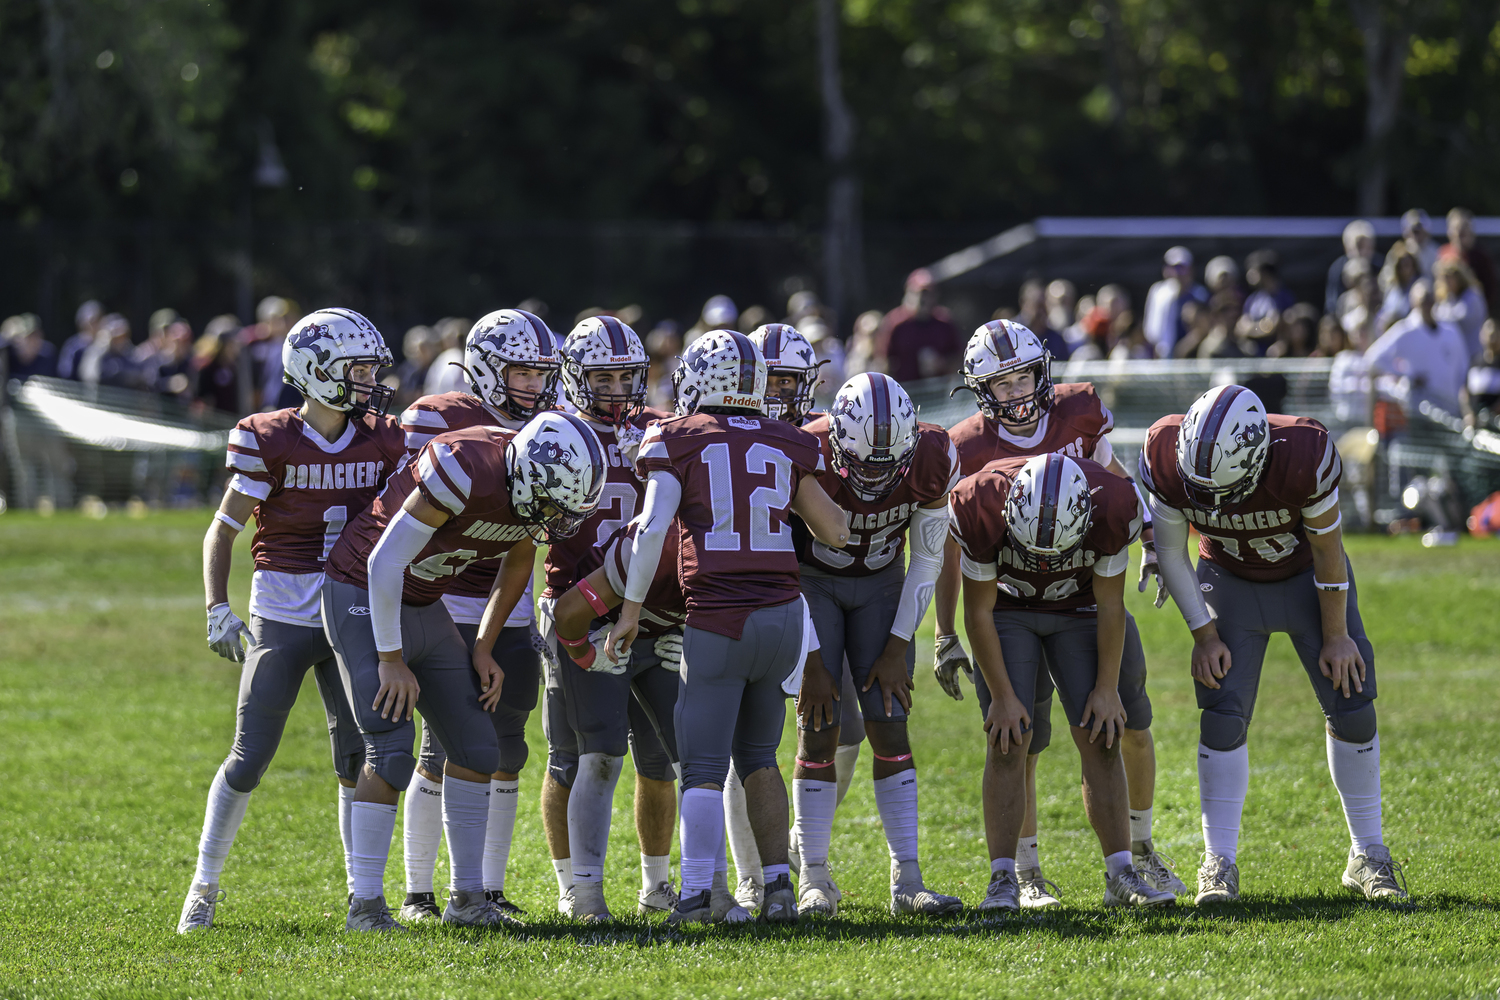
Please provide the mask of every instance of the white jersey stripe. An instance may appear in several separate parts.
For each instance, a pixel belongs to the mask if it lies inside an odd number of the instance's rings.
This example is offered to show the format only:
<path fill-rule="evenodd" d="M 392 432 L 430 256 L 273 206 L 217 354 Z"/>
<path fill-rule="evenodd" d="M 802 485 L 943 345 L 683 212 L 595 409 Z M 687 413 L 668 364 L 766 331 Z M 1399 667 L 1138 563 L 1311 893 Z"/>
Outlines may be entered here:
<path fill-rule="evenodd" d="M 237 427 L 230 431 L 229 443 L 237 448 L 259 452 L 259 439 L 250 431 Z"/>
<path fill-rule="evenodd" d="M 269 483 L 252 479 L 242 475 L 236 474 L 230 480 L 228 485 L 230 489 L 258 500 L 266 500 L 273 486 Z"/>
<path fill-rule="evenodd" d="M 420 451 L 427 443 L 438 435 L 435 433 L 425 433 L 414 431 L 405 431 L 405 443 L 407 451 L 413 453 Z"/>
<path fill-rule="evenodd" d="M 226 465 L 239 471 L 253 473 L 267 473 L 267 468 L 263 460 L 256 456 L 231 451 L 226 454 Z"/>
<path fill-rule="evenodd" d="M 428 410 L 411 407 L 402 414 L 400 422 L 403 426 L 430 428 L 440 433 L 448 429 L 446 422 L 441 414 Z"/>
<path fill-rule="evenodd" d="M 443 472 L 447 476 L 457 493 L 467 502 L 473 489 L 472 479 L 457 460 L 449 445 L 438 442 L 431 450 Z"/>
<path fill-rule="evenodd" d="M 434 499 L 445 508 L 449 514 L 455 516 L 462 513 L 465 508 L 465 502 L 452 491 L 432 463 L 430 450 L 423 450 L 418 460 L 418 476 Z"/>

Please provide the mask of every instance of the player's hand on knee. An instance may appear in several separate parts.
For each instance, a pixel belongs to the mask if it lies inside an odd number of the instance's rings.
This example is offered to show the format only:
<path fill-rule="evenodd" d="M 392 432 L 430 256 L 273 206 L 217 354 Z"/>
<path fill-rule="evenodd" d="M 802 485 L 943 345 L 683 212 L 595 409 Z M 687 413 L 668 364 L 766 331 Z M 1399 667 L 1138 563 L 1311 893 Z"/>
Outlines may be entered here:
<path fill-rule="evenodd" d="M 384 660 L 380 661 L 378 673 L 381 684 L 371 708 L 381 713 L 382 719 L 410 721 L 420 692 L 420 687 L 414 675 L 402 659 Z"/>
<path fill-rule="evenodd" d="M 628 653 L 639 632 L 639 619 L 629 620 L 622 614 L 620 620 L 610 628 L 607 643 L 600 648 L 600 652 L 613 663 L 620 656 Z"/>
<path fill-rule="evenodd" d="M 840 693 L 815 650 L 809 657 L 804 673 L 796 704 L 798 714 L 802 720 L 802 728 L 820 732 L 825 728 L 831 728 L 839 724 L 840 718 L 834 707 L 835 702 L 841 700 Z"/>
<path fill-rule="evenodd" d="M 956 701 L 964 700 L 963 688 L 957 677 L 958 671 L 962 670 L 972 685 L 973 679 L 973 667 L 969 657 L 956 634 L 947 636 L 935 636 L 934 674 L 942 690 Z"/>
<path fill-rule="evenodd" d="M 1025 735 L 1031 728 L 1031 715 L 1012 692 L 1002 692 L 993 698 L 984 725 L 990 744 L 998 747 L 1001 754 L 1009 754 L 1012 748 L 1019 748 L 1024 741 Z"/>
<path fill-rule="evenodd" d="M 616 675 L 623 674 L 628 668 L 632 656 L 629 646 L 607 645 L 614 637 L 611 630 L 602 627 L 590 633 L 589 640 L 594 647 L 595 653 L 589 666 L 585 668 L 592 672 Z"/>
<path fill-rule="evenodd" d="M 909 712 L 912 700 L 910 692 L 913 686 L 906 667 L 904 650 L 892 651 L 889 645 L 875 661 L 862 691 L 869 691 L 876 683 L 880 684 L 886 718 L 891 717 L 893 700 Z"/>
<path fill-rule="evenodd" d="M 479 676 L 481 689 L 480 704 L 487 712 L 494 712 L 498 704 L 502 689 L 504 673 L 490 653 L 483 653 L 476 649 L 472 657 L 473 668 Z"/>
<path fill-rule="evenodd" d="M 207 610 L 207 641 L 213 651 L 222 657 L 233 662 L 243 663 L 245 659 L 245 646 L 254 641 L 245 623 L 232 612 L 225 602 Z"/>
<path fill-rule="evenodd" d="M 1101 688 L 1096 686 L 1087 698 L 1081 720 L 1082 727 L 1090 728 L 1089 742 L 1094 744 L 1100 735 L 1104 735 L 1106 748 L 1112 748 L 1123 731 L 1127 715 L 1119 696 L 1117 687 Z"/>
<path fill-rule="evenodd" d="M 1231 667 L 1231 656 L 1228 648 L 1214 632 L 1207 635 L 1196 638 L 1191 660 L 1191 669 L 1194 680 L 1208 688 L 1216 690 L 1220 688 L 1219 680 L 1227 674 Z"/>
<path fill-rule="evenodd" d="M 1355 642 L 1345 633 L 1340 636 L 1326 637 L 1320 653 L 1319 666 L 1321 673 L 1347 698 L 1351 696 L 1351 684 L 1354 691 L 1362 693 L 1366 670 L 1366 666 Z"/>

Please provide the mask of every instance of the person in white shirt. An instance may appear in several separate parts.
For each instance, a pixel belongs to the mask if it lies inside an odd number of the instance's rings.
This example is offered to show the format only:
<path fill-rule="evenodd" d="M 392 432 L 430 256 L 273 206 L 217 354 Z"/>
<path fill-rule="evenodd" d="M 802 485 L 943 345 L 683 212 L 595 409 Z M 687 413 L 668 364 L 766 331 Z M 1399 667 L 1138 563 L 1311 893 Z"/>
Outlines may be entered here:
<path fill-rule="evenodd" d="M 1396 400 L 1410 413 L 1424 400 L 1455 414 L 1459 412 L 1459 398 L 1465 382 L 1470 356 L 1463 335 L 1453 324 L 1439 320 L 1435 315 L 1433 287 L 1424 279 L 1413 284 L 1410 295 L 1412 306 L 1411 315 L 1391 327 L 1370 349 L 1366 357 L 1371 371 L 1377 376 L 1377 387 L 1383 396 Z"/>
<path fill-rule="evenodd" d="M 1156 356 L 1162 358 L 1172 358 L 1174 346 L 1185 333 L 1182 322 L 1182 306 L 1190 300 L 1205 304 L 1208 299 L 1207 290 L 1192 281 L 1193 255 L 1186 247 L 1176 246 L 1168 250 L 1164 256 L 1163 280 L 1154 284 L 1149 290 L 1145 304 L 1144 333 Z"/>

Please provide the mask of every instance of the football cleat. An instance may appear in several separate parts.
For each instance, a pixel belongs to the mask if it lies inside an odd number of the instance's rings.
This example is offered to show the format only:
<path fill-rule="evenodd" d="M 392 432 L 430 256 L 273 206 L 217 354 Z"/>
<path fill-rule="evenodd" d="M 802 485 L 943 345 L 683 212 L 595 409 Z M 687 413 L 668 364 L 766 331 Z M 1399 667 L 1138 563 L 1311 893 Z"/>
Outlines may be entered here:
<path fill-rule="evenodd" d="M 450 895 L 441 920 L 451 926 L 515 929 L 525 926 L 491 902 L 484 891 L 466 892 L 453 890 Z"/>
<path fill-rule="evenodd" d="M 526 911 L 505 897 L 503 890 L 485 890 L 486 897 L 500 909 L 504 912 L 517 917 L 524 915 Z"/>
<path fill-rule="evenodd" d="M 898 883 L 891 886 L 891 897 L 890 910 L 893 915 L 910 914 L 937 915 L 949 915 L 961 912 L 963 905 L 959 898 L 933 892 L 920 884 L 911 885 Z"/>
<path fill-rule="evenodd" d="M 226 897 L 225 891 L 216 887 L 211 888 L 192 886 L 184 901 L 176 933 L 186 934 L 196 930 L 212 928 L 217 904 Z"/>
<path fill-rule="evenodd" d="M 1061 907 L 1060 890 L 1056 884 L 1043 876 L 1039 868 L 1017 872 L 1019 887 L 1019 901 L 1021 909 L 1049 909 Z"/>
<path fill-rule="evenodd" d="M 573 889 L 571 886 L 567 892 L 560 895 L 557 904 L 557 911 L 559 915 L 566 917 L 571 917 L 573 913 L 574 895 Z"/>
<path fill-rule="evenodd" d="M 604 897 L 602 883 L 589 880 L 575 882 L 572 893 L 573 897 L 572 918 L 585 923 L 606 923 L 613 922 L 613 917 L 608 908 Z"/>
<path fill-rule="evenodd" d="M 740 923 L 749 921 L 753 919 L 751 912 L 739 904 L 734 895 L 729 892 L 725 873 L 715 872 L 710 892 L 711 898 L 712 918 L 714 922 Z"/>
<path fill-rule="evenodd" d="M 734 894 L 736 901 L 747 910 L 755 910 L 764 902 L 765 891 L 764 885 L 755 881 L 753 877 L 741 878 Z"/>
<path fill-rule="evenodd" d="M 1147 908 L 1169 907 L 1175 905 L 1176 897 L 1172 892 L 1155 888 L 1133 867 L 1127 867 L 1112 877 L 1106 876 L 1103 902 L 1106 907 L 1118 907 L 1123 906 Z"/>
<path fill-rule="evenodd" d="M 643 889 L 638 892 L 638 914 L 643 916 L 672 910 L 679 901 L 679 896 L 673 887 L 670 881 L 664 880 L 649 890 Z"/>
<path fill-rule="evenodd" d="M 1133 853 L 1133 865 L 1150 885 L 1159 890 L 1171 892 L 1175 895 L 1182 896 L 1190 894 L 1189 889 L 1175 873 L 1173 863 L 1155 850 L 1151 840 L 1142 842 L 1146 851 L 1139 853 Z"/>
<path fill-rule="evenodd" d="M 797 904 L 800 915 L 812 916 L 831 917 L 836 916 L 838 903 L 828 882 L 824 880 L 812 880 L 805 876 L 799 881 L 800 892 Z"/>
<path fill-rule="evenodd" d="M 1220 856 L 1204 854 L 1198 874 L 1199 889 L 1195 899 L 1195 904 L 1202 905 L 1237 901 L 1239 897 L 1239 872 L 1236 864 Z"/>
<path fill-rule="evenodd" d="M 383 895 L 367 899 L 358 899 L 350 895 L 349 906 L 346 922 L 346 931 L 406 931 L 405 926 L 399 923 L 393 918 Z"/>
<path fill-rule="evenodd" d="M 415 923 L 427 920 L 433 920 L 442 921 L 442 911 L 435 902 L 435 893 L 428 893 L 408 893 L 398 913 L 398 919 L 410 923 Z"/>
<path fill-rule="evenodd" d="M 782 923 L 795 923 L 798 918 L 796 895 L 793 889 L 789 875 L 782 873 L 764 887 L 764 900 L 760 908 L 760 918 L 761 922 Z"/>
<path fill-rule="evenodd" d="M 1378 844 L 1369 846 L 1363 853 L 1358 853 L 1351 847 L 1349 860 L 1341 881 L 1345 887 L 1373 901 L 1403 899 L 1408 896 L 1404 875 L 1400 865 L 1394 861 L 1387 847 Z"/>
<path fill-rule="evenodd" d="M 985 897 L 978 906 L 979 911 L 1002 910 L 1012 912 L 1019 912 L 1020 908 L 1018 883 L 1015 874 L 1007 870 L 1001 869 L 993 873 Z"/>
<path fill-rule="evenodd" d="M 672 926 L 689 923 L 707 923 L 718 922 L 721 918 L 715 916 L 715 909 L 710 891 L 703 891 L 694 895 L 681 897 L 668 916 L 666 923 Z"/>

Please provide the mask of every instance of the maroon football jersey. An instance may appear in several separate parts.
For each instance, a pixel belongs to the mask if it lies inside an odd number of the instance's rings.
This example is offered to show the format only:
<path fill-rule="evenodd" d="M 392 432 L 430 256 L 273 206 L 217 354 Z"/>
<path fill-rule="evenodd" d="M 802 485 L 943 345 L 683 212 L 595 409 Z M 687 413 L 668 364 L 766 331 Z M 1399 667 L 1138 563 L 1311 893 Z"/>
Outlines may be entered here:
<path fill-rule="evenodd" d="M 403 457 L 400 429 L 393 418 L 369 414 L 349 421 L 344 433 L 336 442 L 326 442 L 306 424 L 295 407 L 253 415 L 240 420 L 230 434 L 225 465 L 235 472 L 230 487 L 257 500 L 252 551 L 255 569 L 294 574 L 319 573 L 346 523 L 365 509 L 378 494 Z"/>
<path fill-rule="evenodd" d="M 415 462 L 407 462 L 372 506 L 348 526 L 331 553 L 326 571 L 332 579 L 367 588 L 366 560 L 390 521 L 414 489 L 420 491 L 426 501 L 449 515 L 449 520 L 439 527 L 405 572 L 403 603 L 421 606 L 433 603 L 450 590 L 459 574 L 477 560 L 496 560 L 527 535 L 527 526 L 511 511 L 506 477 L 505 450 L 514 433 L 497 427 L 476 427 L 438 435 L 423 448 Z"/>
<path fill-rule="evenodd" d="M 996 610 L 1018 609 L 1080 614 L 1094 614 L 1093 567 L 1098 560 L 1125 550 L 1139 535 L 1142 524 L 1141 505 L 1132 484 L 1089 459 L 1074 459 L 1089 481 L 1093 505 L 1092 522 L 1081 544 L 1062 565 L 1043 573 L 1022 564 L 1008 538 L 1005 504 L 1015 478 L 1028 459 L 1019 457 L 992 462 L 977 473 L 961 481 L 950 496 L 950 532 L 970 561 L 996 568 L 998 589 Z"/>
<path fill-rule="evenodd" d="M 957 453 L 946 431 L 937 425 L 919 422 L 917 444 L 908 473 L 889 496 L 879 501 L 862 500 L 832 466 L 829 417 L 824 416 L 804 428 L 819 439 L 826 467 L 818 480 L 835 504 L 850 515 L 848 546 L 840 551 L 811 538 L 804 553 L 803 562 L 833 576 L 868 576 L 880 571 L 902 556 L 912 512 L 919 507 L 944 498 L 960 479 Z"/>
<path fill-rule="evenodd" d="M 1053 406 L 1043 414 L 1035 433 L 1024 440 L 1004 437 L 995 421 L 987 420 L 982 413 L 975 413 L 948 430 L 957 450 L 962 476 L 972 475 L 989 463 L 1002 458 L 1027 457 L 1057 452 L 1073 458 L 1092 458 L 1099 443 L 1114 427 L 1113 415 L 1098 397 L 1091 383 L 1064 383 L 1056 386 Z"/>
<path fill-rule="evenodd" d="M 1200 557 L 1249 582 L 1283 581 L 1304 571 L 1313 563 L 1303 523 L 1305 509 L 1320 513 L 1333 505 L 1342 473 L 1341 458 L 1325 427 L 1314 419 L 1275 414 L 1269 415 L 1269 452 L 1264 472 L 1254 492 L 1242 502 L 1211 515 L 1189 502 L 1176 461 L 1176 446 L 1183 414 L 1162 417 L 1149 429 L 1138 467 L 1140 484 L 1166 506 L 1179 510 L 1200 533 Z"/>
<path fill-rule="evenodd" d="M 666 470 L 681 482 L 679 574 L 686 597 L 689 626 L 739 639 L 746 619 L 754 610 L 786 603 L 800 596 L 800 577 L 788 510 L 804 475 L 820 473 L 826 467 L 817 438 L 788 423 L 763 417 L 701 413 L 664 420 L 652 425 L 641 446 L 637 465 L 644 475 Z"/>
<path fill-rule="evenodd" d="M 687 606 L 678 576 L 678 557 L 680 541 L 677 531 L 669 531 L 663 545 L 660 561 L 644 602 L 640 616 L 640 630 L 643 635 L 652 636 L 659 635 L 684 624 L 687 614 Z M 628 576 L 629 554 L 641 523 L 635 522 L 617 529 L 602 546 L 591 547 L 578 567 L 581 580 L 603 564 L 611 584 L 617 593 L 622 593 Z M 606 619 L 612 622 L 618 621 L 618 607 Z"/>
<path fill-rule="evenodd" d="M 580 563 L 588 557 L 589 550 L 602 547 L 614 533 L 630 522 L 640 510 L 645 487 L 628 466 L 616 443 L 615 428 L 586 418 L 604 446 L 607 462 L 606 477 L 598 507 L 575 535 L 555 542 L 549 546 L 545 564 L 546 584 L 545 597 L 558 598 L 591 571 L 580 568 Z M 630 421 L 637 429 L 644 429 L 653 421 L 667 418 L 671 415 L 659 409 L 645 408 Z"/>

